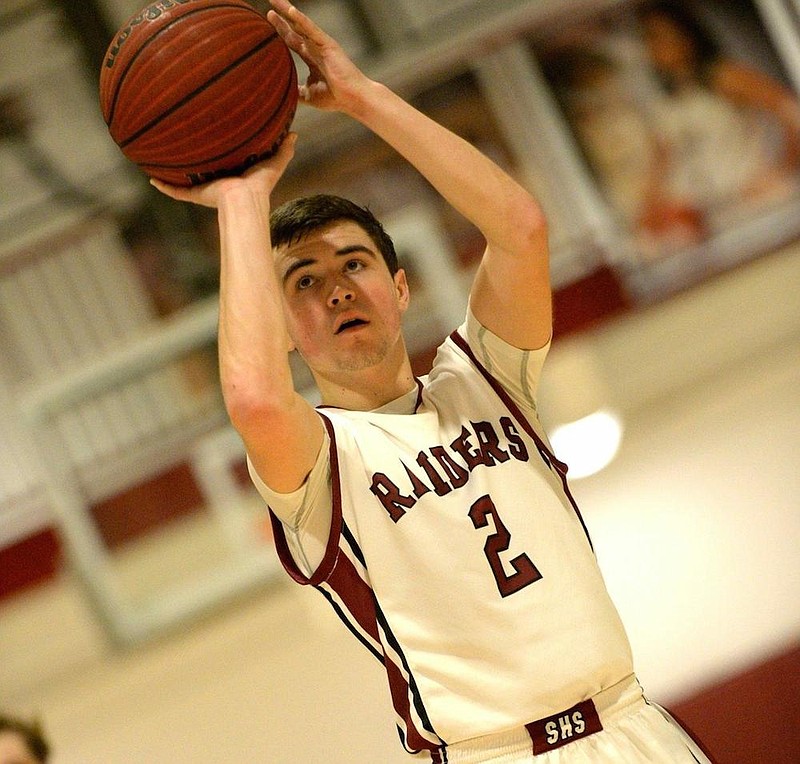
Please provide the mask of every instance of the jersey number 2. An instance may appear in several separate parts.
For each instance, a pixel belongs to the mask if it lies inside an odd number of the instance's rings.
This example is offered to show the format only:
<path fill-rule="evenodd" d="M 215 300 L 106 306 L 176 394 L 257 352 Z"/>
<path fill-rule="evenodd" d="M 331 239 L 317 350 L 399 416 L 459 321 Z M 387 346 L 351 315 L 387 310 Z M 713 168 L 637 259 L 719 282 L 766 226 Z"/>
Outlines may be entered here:
<path fill-rule="evenodd" d="M 511 538 L 510 533 L 501 520 L 494 504 L 489 495 L 484 495 L 475 501 L 469 511 L 469 516 L 475 528 L 479 530 L 488 526 L 490 516 L 495 530 L 489 535 L 484 546 L 484 552 L 492 570 L 499 591 L 502 597 L 512 594 L 543 577 L 527 555 L 523 553 L 508 561 L 514 572 L 508 575 L 499 554 L 509 549 Z"/>

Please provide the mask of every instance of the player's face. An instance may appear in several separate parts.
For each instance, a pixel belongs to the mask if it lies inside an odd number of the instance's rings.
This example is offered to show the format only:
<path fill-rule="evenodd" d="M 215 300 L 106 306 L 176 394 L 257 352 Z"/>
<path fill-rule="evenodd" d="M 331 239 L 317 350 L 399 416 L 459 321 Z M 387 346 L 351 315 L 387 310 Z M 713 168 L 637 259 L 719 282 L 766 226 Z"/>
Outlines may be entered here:
<path fill-rule="evenodd" d="M 408 290 L 404 272 L 400 270 L 393 277 L 375 243 L 359 225 L 350 221 L 341 221 L 309 233 L 299 241 L 276 249 L 276 269 L 282 286 L 288 330 L 296 348 L 314 372 L 324 373 L 356 372 L 377 366 L 393 353 L 405 352 L 401 337 L 401 318 L 408 305 Z"/>

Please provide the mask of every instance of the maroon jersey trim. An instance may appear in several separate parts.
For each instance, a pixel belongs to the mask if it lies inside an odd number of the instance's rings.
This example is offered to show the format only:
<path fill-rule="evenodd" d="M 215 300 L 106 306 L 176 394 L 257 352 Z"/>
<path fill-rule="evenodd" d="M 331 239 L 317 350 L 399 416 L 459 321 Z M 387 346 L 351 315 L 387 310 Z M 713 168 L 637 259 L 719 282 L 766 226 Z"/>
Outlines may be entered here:
<path fill-rule="evenodd" d="M 541 456 L 547 465 L 555 470 L 562 483 L 563 489 L 580 522 L 591 548 L 594 548 L 586 525 L 568 486 L 567 477 L 568 466 L 557 458 L 541 438 L 506 390 L 499 382 L 481 363 L 477 358 L 468 343 L 457 331 L 453 331 L 449 337 L 454 343 L 468 358 L 483 377 L 520 425 L 533 440 Z"/>
<path fill-rule="evenodd" d="M 330 576 L 334 568 L 339 551 L 339 537 L 341 533 L 342 519 L 341 490 L 339 477 L 339 465 L 334 428 L 326 416 L 318 412 L 329 435 L 330 441 L 329 455 L 330 459 L 331 475 L 332 514 L 330 531 L 322 561 L 310 578 L 299 569 L 291 555 L 281 521 L 270 509 L 270 517 L 276 549 L 280 560 L 290 577 L 302 585 L 318 585 Z"/>

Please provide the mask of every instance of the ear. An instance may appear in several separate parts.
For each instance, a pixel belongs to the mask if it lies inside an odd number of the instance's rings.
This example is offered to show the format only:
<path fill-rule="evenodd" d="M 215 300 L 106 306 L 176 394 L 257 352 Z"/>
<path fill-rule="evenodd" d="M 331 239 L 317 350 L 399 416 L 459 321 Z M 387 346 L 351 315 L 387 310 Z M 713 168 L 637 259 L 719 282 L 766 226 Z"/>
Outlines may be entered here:
<path fill-rule="evenodd" d="M 410 300 L 410 292 L 405 272 L 401 267 L 393 276 L 396 292 L 398 302 L 401 312 L 405 312 L 409 306 Z"/>

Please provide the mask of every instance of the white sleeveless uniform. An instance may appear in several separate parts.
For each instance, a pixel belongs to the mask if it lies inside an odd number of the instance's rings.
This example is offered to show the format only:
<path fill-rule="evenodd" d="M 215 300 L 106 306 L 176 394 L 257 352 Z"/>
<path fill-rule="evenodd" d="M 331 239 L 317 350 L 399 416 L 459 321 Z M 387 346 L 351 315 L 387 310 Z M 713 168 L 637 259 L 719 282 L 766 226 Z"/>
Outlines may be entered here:
<path fill-rule="evenodd" d="M 320 408 L 330 443 L 331 532 L 320 563 L 304 573 L 293 558 L 284 525 L 272 514 L 276 546 L 287 572 L 297 581 L 317 587 L 351 631 L 385 667 L 402 742 L 409 752 L 427 751 L 433 762 L 489 760 L 469 750 L 483 736 L 510 733 L 509 745 L 516 746 L 515 732 L 594 696 L 620 688 L 642 703 L 626 634 L 605 587 L 584 524 L 567 488 L 564 466 L 553 455 L 531 406 L 525 414 L 475 356 L 461 334 L 455 333 L 441 346 L 429 375 L 421 380 L 415 412 L 404 415 Z M 270 491 L 253 475 L 263 494 Z"/>

